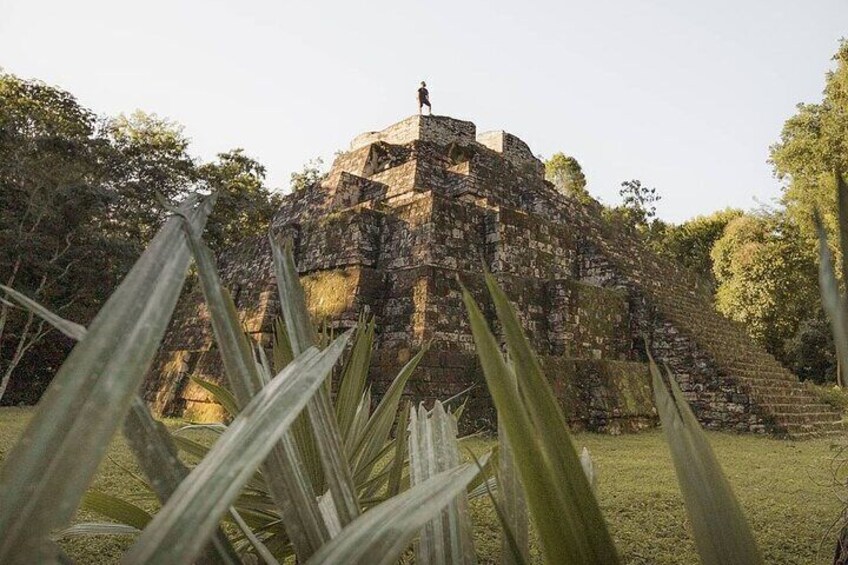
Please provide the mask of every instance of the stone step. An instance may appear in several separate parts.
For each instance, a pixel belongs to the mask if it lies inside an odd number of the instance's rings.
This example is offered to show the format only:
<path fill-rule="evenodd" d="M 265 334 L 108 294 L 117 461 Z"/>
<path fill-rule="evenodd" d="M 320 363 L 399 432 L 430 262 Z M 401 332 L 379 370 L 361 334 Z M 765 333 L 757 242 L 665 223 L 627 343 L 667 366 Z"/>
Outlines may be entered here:
<path fill-rule="evenodd" d="M 767 409 L 770 414 L 777 415 L 799 413 L 807 413 L 811 412 L 818 413 L 826 413 L 835 415 L 838 419 L 838 413 L 834 411 L 831 405 L 819 403 L 783 403 L 781 404 L 761 404 L 762 407 Z"/>

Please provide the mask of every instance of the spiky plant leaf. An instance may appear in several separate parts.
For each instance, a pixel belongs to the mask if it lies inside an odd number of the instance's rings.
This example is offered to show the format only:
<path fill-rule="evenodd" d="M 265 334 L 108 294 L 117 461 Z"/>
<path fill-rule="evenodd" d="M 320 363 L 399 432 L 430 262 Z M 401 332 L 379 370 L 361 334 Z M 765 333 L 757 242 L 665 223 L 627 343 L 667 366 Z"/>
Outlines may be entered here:
<path fill-rule="evenodd" d="M 409 431 L 410 478 L 412 485 L 420 484 L 440 472 L 456 467 L 459 463 L 456 423 L 452 416 L 446 413 L 441 403 L 437 401 L 430 413 L 422 405 L 410 414 Z M 416 551 L 417 562 L 438 565 L 449 564 L 475 564 L 476 560 L 471 534 L 472 528 L 468 511 L 467 493 L 463 491 L 443 509 L 441 513 L 426 523 L 420 533 Z"/>
<path fill-rule="evenodd" d="M 498 501 L 496 508 L 500 519 L 503 523 L 501 561 L 502 565 L 516 565 L 529 562 L 529 523 L 526 500 L 521 486 L 519 474 L 515 464 L 514 457 L 505 432 L 500 432 L 503 425 L 499 422 L 498 445 L 498 471 L 497 475 Z"/>
<path fill-rule="evenodd" d="M 87 523 L 77 524 L 56 532 L 53 536 L 56 540 L 70 539 L 83 537 L 127 535 L 136 536 L 142 531 L 129 525 L 107 522 L 100 523 Z"/>
<path fill-rule="evenodd" d="M 332 540 L 326 544 L 308 561 L 306 565 L 333 564 L 343 563 L 351 565 L 387 565 L 395 563 L 422 526 L 435 516 L 460 493 L 464 490 L 477 473 L 477 468 L 467 464 L 438 474 L 423 482 L 367 511 L 347 526 Z"/>
<path fill-rule="evenodd" d="M 238 403 L 233 395 L 229 390 L 210 381 L 202 379 L 193 375 L 190 379 L 207 391 L 217 403 L 221 405 L 230 417 L 237 415 L 239 410 Z"/>
<path fill-rule="evenodd" d="M 390 436 L 392 427 L 395 420 L 405 387 L 410 377 L 415 370 L 428 349 L 426 344 L 398 373 L 384 394 L 367 423 L 359 439 L 353 448 L 351 458 L 355 472 L 355 476 L 358 482 L 368 477 L 379 460 L 378 454 L 382 451 Z"/>
<path fill-rule="evenodd" d="M 171 435 L 165 426 L 153 418 L 147 406 L 137 394 L 133 400 L 124 424 L 124 435 L 160 504 L 165 504 L 169 498 L 189 472 L 188 468 L 179 460 L 176 447 Z M 235 564 L 239 562 L 238 555 L 221 527 L 216 529 L 205 552 L 207 560 L 211 563 Z"/>
<path fill-rule="evenodd" d="M 676 472 L 701 562 L 706 565 L 755 565 L 763 562 L 750 527 L 734 494 L 713 452 L 706 437 L 673 377 L 669 373 L 668 384 L 671 389 L 671 395 L 655 363 L 651 358 L 650 363 L 656 405 L 661 419 L 665 437 L 669 445 Z"/>
<path fill-rule="evenodd" d="M 0 284 L 0 289 L 26 309 L 36 314 L 67 336 L 78 341 L 84 337 L 86 330 L 84 326 L 65 319 L 55 314 L 37 302 L 12 288 Z"/>
<path fill-rule="evenodd" d="M 848 370 L 848 304 L 840 289 L 834 273 L 834 265 L 833 256 L 828 244 L 827 236 L 820 217 L 817 212 L 814 217 L 819 239 L 819 278 L 822 303 L 830 321 L 840 369 L 840 373 Z M 837 379 L 844 380 L 844 375 L 837 375 Z M 840 382 L 844 387 L 846 382 Z"/>
<path fill-rule="evenodd" d="M 606 525 L 582 469 L 561 411 L 528 344 L 512 307 L 491 276 L 487 273 L 486 280 L 499 316 L 518 378 L 519 394 L 515 393 L 514 381 L 498 345 L 476 303 L 467 290 L 463 288 L 463 296 L 469 315 L 472 331 L 486 381 L 513 452 L 530 511 L 538 530 L 546 559 L 553 563 L 576 564 L 616 564 L 619 559 Z"/>
<path fill-rule="evenodd" d="M 348 446 L 352 441 L 352 427 L 361 403 L 362 396 L 365 391 L 373 346 L 375 327 L 373 319 L 369 322 L 359 321 L 353 347 L 342 374 L 337 395 L 335 401 L 335 411 L 343 442 Z"/>
<path fill-rule="evenodd" d="M 243 533 L 251 545 L 256 551 L 257 555 L 268 565 L 279 565 L 279 561 L 274 556 L 267 547 L 255 534 L 240 514 L 234 507 L 230 507 L 229 512 L 237 526 Z"/>
<path fill-rule="evenodd" d="M 343 351 L 349 337 L 346 333 L 322 352 L 312 348 L 300 355 L 255 396 L 243 409 L 201 462 L 196 466 L 154 518 L 125 556 L 126 563 L 154 562 L 192 563 L 215 528 L 220 518 L 282 435 L 287 431 L 297 414 L 320 387 Z"/>
<path fill-rule="evenodd" d="M 307 412 L 324 473 L 324 480 L 332 496 L 340 524 L 344 526 L 351 522 L 361 512 L 350 466 L 345 456 L 341 435 L 331 403 L 328 388 L 320 388 L 307 405 Z M 292 351 L 296 355 L 316 343 L 316 336 L 307 308 L 305 298 L 290 245 L 283 251 L 272 236 L 270 242 L 280 301 Z"/>
<path fill-rule="evenodd" d="M 211 251 L 201 240 L 197 232 L 187 227 L 188 239 L 197 264 L 199 278 L 227 378 L 234 401 L 242 408 L 266 385 L 261 371 L 254 359 L 251 346 L 240 325 L 237 312 L 229 292 L 222 286 Z M 314 488 L 309 478 L 305 475 L 299 452 L 291 434 L 283 434 L 278 445 L 272 448 L 267 462 L 263 465 L 264 477 L 271 495 L 278 507 L 296 551 L 302 558 L 311 555 L 329 536 L 314 497 Z"/>
<path fill-rule="evenodd" d="M 142 530 L 148 525 L 152 518 L 151 514 L 129 501 L 106 493 L 90 489 L 84 496 L 81 505 L 84 510 L 96 513 L 125 525 Z"/>
<path fill-rule="evenodd" d="M 400 492 L 407 450 L 407 437 L 408 431 L 406 423 L 409 422 L 411 407 L 411 403 L 407 400 L 401 409 L 397 413 L 396 428 L 396 437 L 394 441 L 394 451 L 389 470 L 387 490 L 387 496 L 392 497 L 396 495 Z"/>
<path fill-rule="evenodd" d="M 92 322 L 86 335 L 74 348 L 53 379 L 28 425 L 5 459 L 0 478 L 0 563 L 28 563 L 45 558 L 41 546 L 47 542 L 51 531 L 68 525 L 114 434 L 121 422 L 152 361 L 174 309 L 185 278 L 190 256 L 178 219 L 169 219 Z M 197 205 L 197 199 L 190 199 L 181 210 L 197 230 L 202 229 L 214 202 L 211 197 Z"/>

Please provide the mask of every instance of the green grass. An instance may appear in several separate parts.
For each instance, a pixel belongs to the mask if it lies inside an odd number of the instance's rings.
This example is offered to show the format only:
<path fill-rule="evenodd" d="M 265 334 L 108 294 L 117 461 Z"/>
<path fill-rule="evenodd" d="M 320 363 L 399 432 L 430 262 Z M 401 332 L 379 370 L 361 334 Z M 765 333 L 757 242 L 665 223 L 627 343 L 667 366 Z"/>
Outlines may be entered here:
<path fill-rule="evenodd" d="M 767 563 L 830 563 L 833 537 L 827 530 L 839 515 L 842 506 L 839 499 L 846 491 L 836 486 L 830 470 L 835 454 L 833 439 L 793 442 L 722 433 L 709 433 L 709 438 L 750 521 Z M 670 456 L 659 430 L 640 434 L 614 437 L 591 434 L 576 435 L 578 449 L 585 445 L 591 452 L 599 478 L 598 495 L 615 540 L 627 563 L 688 564 L 697 562 Z M 123 439 L 119 437 L 112 442 L 108 458 L 100 467 L 94 485 L 97 489 L 122 496 L 138 495 L 144 491 L 120 466 L 139 471 Z M 103 538 L 76 539 L 62 545 L 78 563 L 114 563 L 130 542 Z M 471 504 L 477 531 L 475 541 L 482 562 L 494 562 L 500 550 L 495 518 L 487 499 L 478 499 Z M 4 457 L 32 413 L 30 408 L 2 408 L 0 412 L 0 460 Z M 493 441 L 482 439 L 469 442 L 474 452 L 481 453 L 492 446 Z M 94 516 L 80 516 L 81 520 L 99 519 Z"/>

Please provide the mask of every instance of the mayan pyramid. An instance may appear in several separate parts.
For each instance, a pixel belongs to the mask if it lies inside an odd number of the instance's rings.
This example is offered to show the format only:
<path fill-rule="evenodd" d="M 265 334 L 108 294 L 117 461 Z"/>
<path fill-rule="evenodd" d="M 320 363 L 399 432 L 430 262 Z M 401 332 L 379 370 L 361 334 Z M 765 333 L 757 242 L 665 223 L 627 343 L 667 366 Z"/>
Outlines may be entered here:
<path fill-rule="evenodd" d="M 475 355 L 457 278 L 476 294 L 494 328 L 498 327 L 482 285 L 483 265 L 493 273 L 515 305 L 573 428 L 615 433 L 656 425 L 644 344 L 671 369 L 705 427 L 800 437 L 838 431 L 840 414 L 818 401 L 794 376 L 747 336 L 744 328 L 715 312 L 709 289 L 691 273 L 652 253 L 629 231 L 605 221 L 599 205 L 580 203 L 556 191 L 544 178 L 544 167 L 522 140 L 502 131 L 477 134 L 474 123 L 438 116 L 413 116 L 381 131 L 361 134 L 336 158 L 325 182 L 287 196 L 273 223 L 274 237 L 291 238 L 312 315 L 338 328 L 352 326 L 363 312 L 375 317 L 377 334 L 371 379 L 378 395 L 402 366 L 427 341 L 433 342 L 405 392 L 417 400 L 446 399 L 470 388 L 464 420 L 468 428 L 492 427 L 494 415 Z M 219 409 L 190 376 L 221 382 L 224 375 L 198 289 L 180 305 L 145 389 L 146 398 L 158 413 L 208 420 L 221 417 Z M 219 268 L 236 301 L 245 327 L 260 343 L 268 343 L 279 310 L 268 244 L 264 238 L 227 251 L 219 259 Z"/>

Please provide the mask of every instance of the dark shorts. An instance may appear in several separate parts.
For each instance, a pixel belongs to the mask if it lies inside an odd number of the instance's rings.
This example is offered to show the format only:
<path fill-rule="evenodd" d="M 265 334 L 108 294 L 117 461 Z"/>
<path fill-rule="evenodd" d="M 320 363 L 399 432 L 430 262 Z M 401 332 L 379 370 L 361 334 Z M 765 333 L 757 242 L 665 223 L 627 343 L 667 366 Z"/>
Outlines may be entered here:
<path fill-rule="evenodd" d="M 421 106 L 425 105 L 429 107 L 431 105 L 428 98 L 424 97 L 419 97 L 419 106 Z"/>

